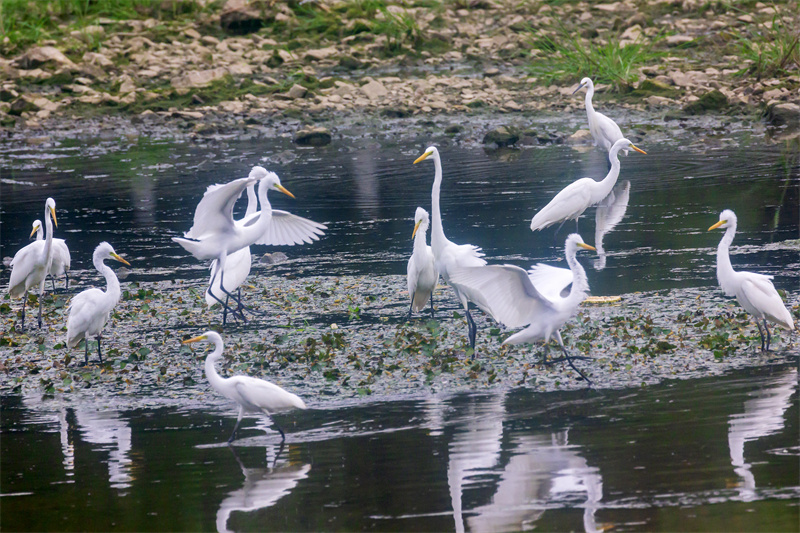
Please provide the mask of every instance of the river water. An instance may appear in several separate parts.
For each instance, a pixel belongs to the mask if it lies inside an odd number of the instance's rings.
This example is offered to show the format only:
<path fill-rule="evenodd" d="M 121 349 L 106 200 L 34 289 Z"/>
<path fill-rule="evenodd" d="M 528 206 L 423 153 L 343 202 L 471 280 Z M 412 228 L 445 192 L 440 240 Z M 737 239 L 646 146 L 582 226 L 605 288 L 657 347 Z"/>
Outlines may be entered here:
<path fill-rule="evenodd" d="M 207 401 L 154 400 L 154 408 L 108 393 L 78 394 L 3 393 L 0 450 L 0 526 L 4 530 L 439 530 L 443 531 L 596 530 L 798 530 L 800 491 L 800 439 L 796 342 L 764 365 L 701 379 L 668 381 L 644 388 L 539 393 L 524 387 L 456 394 L 416 394 L 378 399 L 313 401 L 311 410 L 278 418 L 288 435 L 284 450 L 263 420 L 246 419 L 234 447 L 225 446 L 235 416 L 234 407 L 207 387 Z M 579 177 L 603 178 L 605 159 L 597 149 L 556 144 L 508 150 L 488 150 L 464 134 L 454 137 L 427 133 L 424 123 L 416 135 L 356 128 L 322 148 L 296 148 L 288 137 L 250 131 L 231 137 L 200 138 L 121 135 L 8 142 L 0 153 L 0 185 L 3 257 L 22 246 L 48 195 L 57 199 L 58 235 L 71 245 L 74 286 L 96 283 L 90 253 L 104 239 L 134 265 L 124 283 L 206 278 L 208 270 L 169 239 L 190 228 L 194 208 L 208 185 L 245 176 L 256 163 L 275 171 L 297 199 L 271 194 L 272 205 L 329 225 L 325 238 L 309 246 L 279 248 L 290 258 L 271 272 L 303 277 L 404 275 L 416 205 L 429 209 L 433 164 L 411 165 L 431 141 L 439 146 L 444 168 L 442 207 L 446 233 L 453 242 L 479 244 L 491 262 L 563 264 L 561 244 L 574 225 L 530 234 L 530 217 L 562 188 Z M 751 134 L 749 127 L 686 128 L 675 138 L 645 123 L 632 138 L 649 153 L 624 156 L 616 193 L 600 210 L 589 209 L 579 223 L 582 237 L 604 253 L 582 256 L 593 295 L 716 286 L 714 253 L 722 232 L 706 232 L 724 208 L 734 209 L 740 221 L 733 251 L 734 268 L 768 273 L 796 306 L 800 265 L 798 145 Z M 12 311 L 6 311 L 4 335 L 11 335 Z"/>

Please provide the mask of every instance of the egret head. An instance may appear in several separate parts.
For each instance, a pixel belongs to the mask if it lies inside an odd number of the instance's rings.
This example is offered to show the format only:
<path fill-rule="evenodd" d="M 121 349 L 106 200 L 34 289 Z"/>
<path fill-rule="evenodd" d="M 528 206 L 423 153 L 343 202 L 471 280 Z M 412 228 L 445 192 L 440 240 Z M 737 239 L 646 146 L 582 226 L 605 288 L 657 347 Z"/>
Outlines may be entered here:
<path fill-rule="evenodd" d="M 437 156 L 438 158 L 438 152 L 437 148 L 433 146 L 429 146 L 422 155 L 417 158 L 414 162 L 413 164 L 416 164 L 424 160 L 433 155 Z"/>
<path fill-rule="evenodd" d="M 267 171 L 261 167 L 254 167 L 253 172 L 251 172 L 251 178 L 256 169 L 260 169 L 259 173 L 263 170 L 264 175 L 257 179 L 260 179 L 259 190 L 263 185 L 268 190 L 275 190 L 283 193 L 293 198 L 296 198 L 292 193 L 282 186 L 279 178 L 275 172 Z"/>
<path fill-rule="evenodd" d="M 616 141 L 609 151 L 609 157 L 615 156 L 620 150 L 625 149 L 631 149 L 646 155 L 646 152 L 639 148 L 634 145 L 631 141 L 626 138 L 623 138 Z"/>
<path fill-rule="evenodd" d="M 737 220 L 736 216 L 732 210 L 727 209 L 721 212 L 719 221 L 710 227 L 708 230 L 709 231 L 720 228 L 736 227 Z"/>
<path fill-rule="evenodd" d="M 593 89 L 593 84 L 592 80 L 588 77 L 584 77 L 581 81 L 578 87 L 573 92 L 573 94 L 577 93 L 578 91 L 584 87 L 588 87 L 589 89 Z"/>
<path fill-rule="evenodd" d="M 585 243 L 580 235 L 576 233 L 568 235 L 566 242 L 566 248 L 569 249 L 570 247 L 575 248 L 579 248 L 592 251 L 596 251 L 596 248 L 592 246 Z"/>
<path fill-rule="evenodd" d="M 415 214 L 415 224 L 414 229 L 412 235 L 412 239 L 414 238 L 419 228 L 422 227 L 427 228 L 429 221 L 429 215 L 427 211 L 421 207 L 417 207 Z"/>
<path fill-rule="evenodd" d="M 188 344 L 202 341 L 206 341 L 211 343 L 218 347 L 222 348 L 222 338 L 216 331 L 210 330 L 198 336 L 188 339 L 182 341 L 182 344 Z M 211 358 L 211 355 L 208 357 Z"/>
<path fill-rule="evenodd" d="M 42 230 L 42 222 L 38 219 L 33 222 L 32 226 L 32 230 L 30 234 L 29 238 L 31 238 L 38 232 Z"/>
<path fill-rule="evenodd" d="M 55 205 L 56 207 L 55 200 L 52 198 L 48 198 L 46 201 L 46 207 L 54 223 L 56 228 L 58 227 L 57 222 L 55 210 Z"/>
<path fill-rule="evenodd" d="M 127 261 L 116 253 L 113 248 L 109 243 L 104 241 L 99 244 L 96 248 L 94 252 L 94 257 L 102 261 L 106 259 L 113 259 L 122 263 L 128 266 L 131 265 Z"/>

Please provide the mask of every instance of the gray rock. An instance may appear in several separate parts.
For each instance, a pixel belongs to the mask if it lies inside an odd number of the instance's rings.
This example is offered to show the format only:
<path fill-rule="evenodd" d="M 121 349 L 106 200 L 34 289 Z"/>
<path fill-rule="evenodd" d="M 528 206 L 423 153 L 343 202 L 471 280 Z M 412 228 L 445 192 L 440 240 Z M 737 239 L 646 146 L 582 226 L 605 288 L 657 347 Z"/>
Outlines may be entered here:
<path fill-rule="evenodd" d="M 23 96 L 18 98 L 12 103 L 10 108 L 8 112 L 10 115 L 19 116 L 24 112 L 34 112 L 40 109 L 34 102 L 30 97 Z"/>
<path fill-rule="evenodd" d="M 17 62 L 22 69 L 32 69 L 47 64 L 55 65 L 61 67 L 75 68 L 75 64 L 60 51 L 56 48 L 51 46 L 44 46 L 32 48 L 18 59 Z"/>
<path fill-rule="evenodd" d="M 306 146 L 323 146 L 329 144 L 333 138 L 331 134 L 327 129 L 320 127 L 311 127 L 299 130 L 294 134 L 293 141 L 296 144 Z"/>
<path fill-rule="evenodd" d="M 262 28 L 267 22 L 275 19 L 275 14 L 269 5 L 272 3 L 265 0 L 228 0 L 224 5 L 220 14 L 220 26 L 226 31 L 237 34 L 246 34 L 255 32 Z"/>
<path fill-rule="evenodd" d="M 515 144 L 519 139 L 519 135 L 503 125 L 486 133 L 483 139 L 483 144 L 495 144 L 499 147 L 509 146 Z"/>
<path fill-rule="evenodd" d="M 294 84 L 290 89 L 287 94 L 291 99 L 296 99 L 305 97 L 308 91 L 308 89 L 298 84 Z"/>
<path fill-rule="evenodd" d="M 370 79 L 368 83 L 360 87 L 360 90 L 371 100 L 375 100 L 382 97 L 387 95 L 388 91 L 382 83 L 374 79 Z"/>
<path fill-rule="evenodd" d="M 793 103 L 770 102 L 767 107 L 766 114 L 767 122 L 774 126 L 781 126 L 785 125 L 794 128 L 800 127 L 800 105 Z"/>
<path fill-rule="evenodd" d="M 281 263 L 287 261 L 288 257 L 285 253 L 281 252 L 276 252 L 272 253 L 265 253 L 259 261 L 259 263 L 263 264 L 270 265 Z"/>

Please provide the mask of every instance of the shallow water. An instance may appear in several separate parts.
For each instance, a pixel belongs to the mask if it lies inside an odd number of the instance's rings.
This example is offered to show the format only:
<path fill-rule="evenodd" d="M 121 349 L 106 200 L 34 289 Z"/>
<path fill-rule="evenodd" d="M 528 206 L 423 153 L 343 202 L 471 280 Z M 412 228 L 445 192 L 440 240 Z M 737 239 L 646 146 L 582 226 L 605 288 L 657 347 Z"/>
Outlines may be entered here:
<path fill-rule="evenodd" d="M 235 410 L 209 397 L 209 404 L 132 410 L 106 404 L 14 395 L 2 397 L 2 521 L 4 530 L 77 530 L 270 531 L 371 530 L 502 531 L 541 530 L 689 531 L 693 530 L 796 531 L 800 517 L 798 375 L 796 365 L 734 371 L 721 378 L 669 382 L 639 390 L 538 393 L 522 389 L 496 393 L 411 398 L 369 403 L 312 405 L 308 411 L 277 417 L 287 432 L 287 446 L 279 453 L 279 436 L 258 419 L 245 419 L 234 448 L 224 445 L 234 420 Z"/>
<path fill-rule="evenodd" d="M 517 376 L 525 356 L 515 355 L 503 385 L 488 391 L 433 395 L 423 385 L 407 396 L 383 395 L 381 401 L 336 398 L 336 385 L 316 372 L 304 384 L 312 410 L 278 418 L 290 437 L 279 455 L 275 432 L 247 429 L 260 421 L 248 420 L 233 451 L 223 444 L 233 426 L 234 407 L 205 386 L 198 363 L 176 349 L 178 330 L 206 326 L 194 316 L 163 335 L 140 325 L 135 333 L 146 336 L 148 396 L 117 394 L 126 356 L 141 347 L 120 330 L 111 337 L 113 372 L 80 381 L 81 392 L 43 398 L 34 390 L 63 371 L 45 366 L 64 332 L 41 332 L 45 354 L 37 354 L 22 394 L 3 394 L 0 428 L 0 526 L 5 530 L 397 530 L 514 531 L 533 528 L 548 530 L 798 530 L 798 393 L 794 338 L 782 333 L 776 358 L 753 356 L 756 367 L 707 378 L 607 391 L 540 392 L 532 389 L 528 366 Z M 133 266 L 122 284 L 206 279 L 207 269 L 170 240 L 189 228 L 195 207 L 208 185 L 244 176 L 255 163 L 276 171 L 297 200 L 273 193 L 272 205 L 329 225 L 326 236 L 309 246 L 279 248 L 290 260 L 274 266 L 254 265 L 252 276 L 277 279 L 289 273 L 316 285 L 341 275 L 346 284 L 376 280 L 369 293 L 394 294 L 360 321 L 349 322 L 345 303 L 335 311 L 349 340 L 382 327 L 389 339 L 397 324 L 386 313 L 405 310 L 389 286 L 401 285 L 410 248 L 415 206 L 429 208 L 433 164 L 410 164 L 433 141 L 440 147 L 444 168 L 442 208 L 448 238 L 480 245 L 491 262 L 563 262 L 551 228 L 531 235 L 529 218 L 559 190 L 581 176 L 604 177 L 604 155 L 589 147 L 551 145 L 492 151 L 465 137 L 418 136 L 354 129 L 324 148 L 296 148 L 286 136 L 249 135 L 214 139 L 122 137 L 50 139 L 39 144 L 7 143 L 0 152 L 0 226 L 4 257 L 26 243 L 32 220 L 41 217 L 46 196 L 57 199 L 58 236 L 67 239 L 73 254 L 72 290 L 98 283 L 90 255 L 97 243 L 107 239 Z M 797 145 L 773 142 L 747 131 L 685 129 L 674 139 L 644 123 L 633 140 L 649 154 L 624 156 L 615 201 L 587 212 L 579 223 L 585 242 L 599 245 L 601 220 L 621 219 L 602 238 L 605 255 L 581 254 L 593 295 L 699 288 L 715 291 L 714 254 L 722 232 L 706 232 L 724 208 L 736 210 L 740 224 L 732 251 L 734 267 L 769 273 L 796 303 L 800 270 Z M 680 361 L 680 350 L 669 357 L 637 357 L 634 366 L 667 363 L 654 376 L 713 373 L 732 359 Z M 246 325 L 225 330 L 248 344 L 278 338 L 270 327 L 251 338 Z M 160 382 L 159 363 L 174 360 L 191 369 Z M 457 389 L 469 388 L 469 363 L 449 378 Z M 11 339 L 14 317 L 5 310 L 3 335 Z M 325 318 L 311 314 L 310 329 L 329 326 Z M 172 305 L 161 295 L 148 303 L 154 310 Z M 66 359 L 74 390 L 81 372 Z M 558 387 L 561 374 L 553 373 L 539 380 Z M 479 372 L 482 388 L 493 379 L 485 368 Z M 559 244 L 574 227 L 568 223 L 557 235 Z M 623 368 L 626 362 L 611 358 L 605 365 Z M 442 309 L 456 309 L 455 301 L 443 301 Z M 736 367 L 750 352 L 738 351 Z"/>

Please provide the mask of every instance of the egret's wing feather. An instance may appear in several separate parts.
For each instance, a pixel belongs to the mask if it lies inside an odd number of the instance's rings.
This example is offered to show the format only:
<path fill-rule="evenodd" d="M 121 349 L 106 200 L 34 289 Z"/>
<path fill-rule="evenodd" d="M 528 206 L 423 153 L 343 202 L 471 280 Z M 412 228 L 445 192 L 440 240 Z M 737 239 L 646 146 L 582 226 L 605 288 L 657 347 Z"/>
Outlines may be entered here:
<path fill-rule="evenodd" d="M 293 245 L 313 242 L 323 235 L 328 226 L 281 210 L 272 210 L 272 218 L 266 230 L 254 244 L 275 246 L 284 245 Z M 251 224 L 253 218 L 260 216 L 260 212 L 242 221 L 246 224 Z"/>
<path fill-rule="evenodd" d="M 450 274 L 450 282 L 468 295 L 472 294 L 481 302 L 486 305 L 495 319 L 509 327 L 519 327 L 533 323 L 537 314 L 554 309 L 553 303 L 540 293 L 531 282 L 525 270 L 513 265 L 487 265 L 479 267 L 453 268 Z"/>
<path fill-rule="evenodd" d="M 249 177 L 235 180 L 226 184 L 217 184 L 209 186 L 195 211 L 193 227 L 183 235 L 188 238 L 201 239 L 207 234 L 230 230 L 233 224 L 233 209 L 236 201 L 247 186 L 258 180 Z"/>
<path fill-rule="evenodd" d="M 268 381 L 247 376 L 234 376 L 236 390 L 240 397 L 249 404 L 265 411 L 270 414 L 295 408 L 304 409 L 307 407 L 301 398 Z"/>
<path fill-rule="evenodd" d="M 529 279 L 539 292 L 551 301 L 555 302 L 563 298 L 560 293 L 572 283 L 574 278 L 572 270 L 539 263 L 531 267 L 528 273 Z"/>
<path fill-rule="evenodd" d="M 590 178 L 582 178 L 572 183 L 563 189 L 544 207 L 534 216 L 531 222 L 531 230 L 536 231 L 565 220 L 578 218 L 591 204 L 592 190 L 595 181 Z"/>
<path fill-rule="evenodd" d="M 745 300 L 754 308 L 759 310 L 775 321 L 788 329 L 793 329 L 793 322 L 791 314 L 785 306 L 779 294 L 770 280 L 772 276 L 747 272 L 741 274 L 748 274 L 743 280 L 741 284 L 740 290 L 737 296 Z M 743 306 L 748 306 L 743 301 Z"/>

